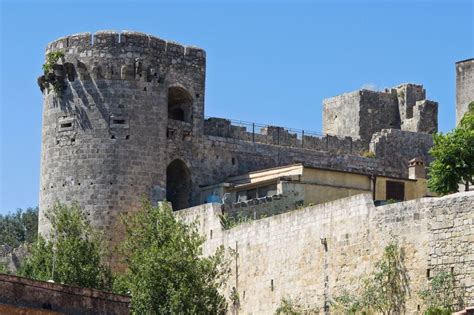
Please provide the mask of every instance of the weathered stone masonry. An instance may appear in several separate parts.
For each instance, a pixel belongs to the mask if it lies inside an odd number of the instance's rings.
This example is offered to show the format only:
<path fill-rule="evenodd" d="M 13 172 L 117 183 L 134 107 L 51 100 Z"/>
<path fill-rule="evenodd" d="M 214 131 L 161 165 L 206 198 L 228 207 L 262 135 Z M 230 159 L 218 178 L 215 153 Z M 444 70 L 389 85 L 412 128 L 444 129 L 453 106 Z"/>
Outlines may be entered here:
<path fill-rule="evenodd" d="M 411 124 L 416 129 L 402 128 L 400 118 L 393 118 L 424 104 L 424 89 L 420 86 L 404 85 L 396 88 L 408 91 L 401 102 L 401 92 L 379 93 L 363 91 L 359 93 L 370 95 L 370 109 L 377 109 L 378 99 L 387 99 L 395 125 L 364 120 L 357 123 L 363 134 L 346 133 L 319 137 L 304 135 L 300 138 L 280 127 L 268 127 L 258 133 L 250 133 L 224 119 L 204 119 L 205 77 L 206 56 L 202 49 L 184 46 L 142 33 L 102 31 L 92 35 L 88 33 L 67 36 L 49 44 L 46 52 L 62 51 L 65 56 L 55 69 L 55 73 L 65 80 L 66 88 L 60 98 L 51 90 L 44 90 L 40 197 L 40 233 L 47 233 L 49 227 L 43 213 L 57 201 L 69 203 L 77 202 L 85 211 L 94 225 L 104 231 L 113 243 L 122 235 L 117 225 L 119 214 L 135 210 L 140 206 L 142 197 L 150 198 L 154 202 L 166 199 L 172 202 L 176 210 L 200 203 L 200 187 L 224 181 L 227 177 L 272 167 L 300 163 L 310 166 L 398 177 L 408 177 L 407 162 L 412 158 L 426 155 L 431 143 L 431 133 L 437 121 L 431 120 L 422 126 L 433 128 L 421 128 L 419 124 Z M 370 149 L 377 153 L 377 158 L 363 158 L 360 153 Z M 350 113 L 353 108 L 347 103 L 340 114 Z"/>
<path fill-rule="evenodd" d="M 428 279 L 441 270 L 454 273 L 456 293 L 465 305 L 474 305 L 474 192 L 466 192 L 439 198 L 426 198 L 378 207 L 374 207 L 370 194 L 363 194 L 246 223 L 229 230 L 222 229 L 220 222 L 221 204 L 206 204 L 177 212 L 187 222 L 197 221 L 200 232 L 207 238 L 204 248 L 204 254 L 211 254 L 220 244 L 238 251 L 238 258 L 225 291 L 227 295 L 235 286 L 240 296 L 240 314 L 273 314 L 283 297 L 300 298 L 305 302 L 322 310 L 345 289 L 352 293 L 360 283 L 360 278 L 370 272 L 393 235 L 397 238 L 405 256 L 404 264 L 409 285 L 406 307 L 407 314 L 417 314 L 419 305 L 424 309 L 418 293 L 426 284 Z M 250 205 L 247 211 L 252 210 Z"/>
<path fill-rule="evenodd" d="M 458 124 L 467 110 L 470 102 L 474 102 L 474 58 L 464 60 L 456 63 L 456 123 Z"/>

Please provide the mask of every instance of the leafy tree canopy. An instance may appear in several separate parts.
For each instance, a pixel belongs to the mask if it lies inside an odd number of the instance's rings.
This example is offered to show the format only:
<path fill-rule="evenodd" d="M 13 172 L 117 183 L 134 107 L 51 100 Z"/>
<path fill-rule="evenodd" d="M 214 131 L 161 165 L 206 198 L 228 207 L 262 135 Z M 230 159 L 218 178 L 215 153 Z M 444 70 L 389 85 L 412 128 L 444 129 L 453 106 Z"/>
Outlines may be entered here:
<path fill-rule="evenodd" d="M 99 234 L 90 225 L 82 211 L 76 206 L 68 206 L 57 204 L 47 212 L 46 216 L 51 223 L 52 228 L 50 238 L 46 239 L 40 235 L 37 240 L 31 247 L 31 254 L 20 267 L 19 275 L 40 280 L 49 280 L 70 285 L 107 290 L 112 288 L 112 275 L 109 266 L 104 263 L 105 255 L 103 243 Z"/>
<path fill-rule="evenodd" d="M 132 311 L 137 314 L 225 314 L 227 307 L 225 297 L 218 292 L 229 274 L 229 261 L 226 257 L 224 248 L 220 247 L 212 256 L 202 257 L 202 245 L 205 239 L 200 236 L 195 225 L 188 225 L 176 218 L 169 206 L 165 204 L 155 207 L 145 202 L 141 210 L 123 219 L 126 231 L 126 238 L 120 249 L 123 260 L 122 262 L 126 269 L 125 274 L 117 280 L 116 285 L 118 292 L 132 294 Z"/>
<path fill-rule="evenodd" d="M 441 133 L 435 135 L 434 140 L 434 145 L 429 153 L 435 158 L 429 168 L 429 172 L 430 178 L 428 182 L 428 186 L 430 190 L 441 194 L 445 194 L 457 192 L 459 183 L 465 183 L 466 189 L 473 182 L 474 170 L 474 102 L 470 102 L 468 111 L 462 119 L 458 127 L 452 131 L 444 135 Z"/>
<path fill-rule="evenodd" d="M 18 209 L 15 213 L 11 213 L 4 215 L 0 215 L 0 245 L 7 245 L 15 248 L 24 243 L 32 243 L 36 240 L 38 227 L 38 207 L 34 208 L 27 208 L 24 212 L 22 209 Z"/>

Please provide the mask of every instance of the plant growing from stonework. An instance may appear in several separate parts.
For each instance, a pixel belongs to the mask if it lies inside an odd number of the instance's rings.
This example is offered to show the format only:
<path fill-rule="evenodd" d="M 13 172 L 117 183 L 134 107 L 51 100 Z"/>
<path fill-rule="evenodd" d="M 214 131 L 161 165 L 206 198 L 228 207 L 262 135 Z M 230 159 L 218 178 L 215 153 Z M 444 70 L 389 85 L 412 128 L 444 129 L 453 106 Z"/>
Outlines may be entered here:
<path fill-rule="evenodd" d="M 334 299 L 331 304 L 334 309 L 333 312 L 336 314 L 357 314 L 362 313 L 363 306 L 358 296 L 353 295 L 346 291 L 343 291 L 343 293 L 335 298 Z"/>
<path fill-rule="evenodd" d="M 374 152 L 369 151 L 365 151 L 361 153 L 362 157 L 369 158 L 376 158 L 376 156 Z"/>
<path fill-rule="evenodd" d="M 44 74 L 46 74 L 52 72 L 53 68 L 53 64 L 54 66 L 60 59 L 64 58 L 64 53 L 63 53 L 59 51 L 57 52 L 49 52 L 46 56 L 46 61 L 42 66 Z"/>
<path fill-rule="evenodd" d="M 283 297 L 280 301 L 279 305 L 275 312 L 276 315 L 312 315 L 319 314 L 319 308 L 312 306 L 305 305 L 299 298 Z"/>
<path fill-rule="evenodd" d="M 70 285 L 107 290 L 112 289 L 112 272 L 106 261 L 107 256 L 105 250 L 105 246 L 100 234 L 92 227 L 84 214 L 77 205 L 68 206 L 58 203 L 45 213 L 51 224 L 50 238 L 39 235 L 36 242 L 30 246 L 30 254 L 20 267 L 19 275 L 39 280 L 49 280 Z"/>
<path fill-rule="evenodd" d="M 240 307 L 240 297 L 238 292 L 236 288 L 234 287 L 233 287 L 230 294 L 229 298 L 232 304 L 231 306 L 232 308 L 232 312 L 233 314 L 237 314 Z"/>
<path fill-rule="evenodd" d="M 424 314 L 429 315 L 438 315 L 451 314 L 453 310 L 453 305 L 456 304 L 456 298 L 454 286 L 454 277 L 451 272 L 441 271 L 431 278 L 426 288 L 418 292 L 419 295 L 425 303 L 426 309 Z"/>
<path fill-rule="evenodd" d="M 152 206 L 149 202 L 145 202 L 140 210 L 123 218 L 126 237 L 119 249 L 122 264 L 125 269 L 124 274 L 118 277 L 115 286 L 116 292 L 125 293 L 132 295 L 131 307 L 133 314 L 226 314 L 227 304 L 225 297 L 219 291 L 223 286 L 230 272 L 230 261 L 223 247 L 219 247 L 213 255 L 204 257 L 202 247 L 205 240 L 198 232 L 195 224 L 188 225 L 175 217 L 170 207 L 165 204 Z"/>
<path fill-rule="evenodd" d="M 406 271 L 403 262 L 403 252 L 399 246 L 396 239 L 392 238 L 390 242 L 384 249 L 382 257 L 375 264 L 375 269 L 368 275 L 360 280 L 358 292 L 353 295 L 345 293 L 335 298 L 332 305 L 337 309 L 342 310 L 347 314 L 363 313 L 368 314 L 376 313 L 385 314 L 399 314 L 404 312 L 405 302 L 406 296 L 408 292 L 408 281 L 406 277 Z"/>
<path fill-rule="evenodd" d="M 0 274 L 7 274 L 8 272 L 8 270 L 6 264 L 2 263 L 0 263 Z"/>
<path fill-rule="evenodd" d="M 253 221 L 254 220 L 250 217 L 242 214 L 243 213 L 238 213 L 237 216 L 229 216 L 229 215 L 225 213 L 219 215 L 221 225 L 225 230 L 230 229 L 239 225 Z"/>
<path fill-rule="evenodd" d="M 403 262 L 403 253 L 398 244 L 398 242 L 394 237 L 384 249 L 383 256 L 375 265 L 375 269 L 363 283 L 362 299 L 367 307 L 371 303 L 373 309 L 384 314 L 398 314 L 403 312 L 405 303 L 405 299 L 408 291 L 408 281 L 406 277 L 406 271 Z"/>
<path fill-rule="evenodd" d="M 55 52 L 49 52 L 46 56 L 46 62 L 42 65 L 43 71 L 43 75 L 40 79 L 40 86 L 46 85 L 48 87 L 52 87 L 57 96 L 61 96 L 62 92 L 65 88 L 64 79 L 57 77 L 54 73 L 54 67 L 58 62 L 64 58 L 64 53 L 59 51 Z"/>
<path fill-rule="evenodd" d="M 459 184 L 463 183 L 468 191 L 469 185 L 473 183 L 474 173 L 474 102 L 471 102 L 466 113 L 457 128 L 446 134 L 439 133 L 434 136 L 434 144 L 430 151 L 430 153 L 435 160 L 429 165 L 429 175 L 428 186 L 431 191 L 444 195 L 445 194 L 453 193 L 458 191 Z"/>

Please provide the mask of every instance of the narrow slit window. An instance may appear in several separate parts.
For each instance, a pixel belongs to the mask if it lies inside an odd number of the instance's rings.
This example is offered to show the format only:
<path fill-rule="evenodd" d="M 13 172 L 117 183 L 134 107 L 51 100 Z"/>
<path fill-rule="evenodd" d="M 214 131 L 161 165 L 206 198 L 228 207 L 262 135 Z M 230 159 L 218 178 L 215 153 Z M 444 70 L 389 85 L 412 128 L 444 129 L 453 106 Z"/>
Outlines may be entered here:
<path fill-rule="evenodd" d="M 72 126 L 72 122 L 67 122 L 69 123 L 61 123 L 60 125 L 61 129 L 67 128 L 71 128 Z"/>
<path fill-rule="evenodd" d="M 125 119 L 113 119 L 113 124 L 122 125 L 124 125 L 126 123 Z"/>

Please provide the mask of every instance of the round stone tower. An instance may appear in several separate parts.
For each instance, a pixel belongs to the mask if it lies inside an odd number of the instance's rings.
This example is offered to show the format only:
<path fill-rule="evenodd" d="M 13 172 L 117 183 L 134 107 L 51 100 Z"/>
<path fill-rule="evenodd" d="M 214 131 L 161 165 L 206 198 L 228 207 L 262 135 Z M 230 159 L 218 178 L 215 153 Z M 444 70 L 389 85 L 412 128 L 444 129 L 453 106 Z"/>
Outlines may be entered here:
<path fill-rule="evenodd" d="M 109 241 L 114 243 L 121 237 L 117 230 L 120 214 L 136 210 L 144 197 L 154 201 L 166 199 L 166 177 L 169 160 L 167 156 L 167 146 L 170 121 L 181 124 L 187 131 L 186 135 L 202 136 L 204 108 L 205 52 L 199 48 L 187 47 L 142 33 L 101 31 L 92 36 L 88 33 L 67 36 L 49 44 L 45 53 L 62 52 L 63 56 L 54 66 L 54 81 L 62 83 L 64 89 L 58 92 L 48 86 L 44 77 L 39 80 L 44 99 L 43 110 L 39 232 L 48 235 L 49 225 L 45 217 L 45 211 L 57 201 L 68 204 L 77 203 L 86 213 L 93 225 L 104 232 Z"/>

